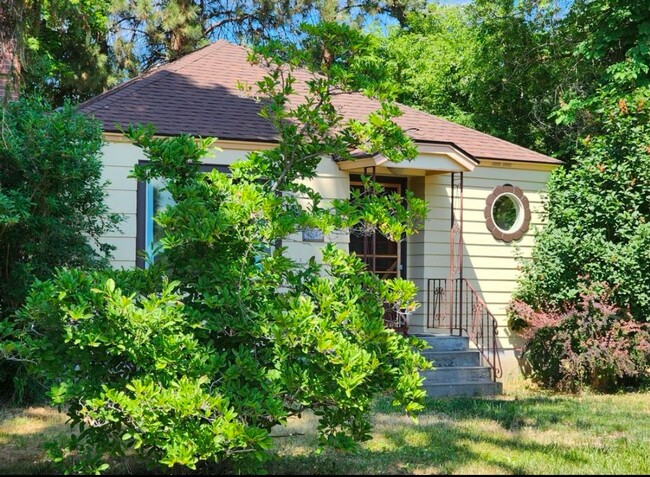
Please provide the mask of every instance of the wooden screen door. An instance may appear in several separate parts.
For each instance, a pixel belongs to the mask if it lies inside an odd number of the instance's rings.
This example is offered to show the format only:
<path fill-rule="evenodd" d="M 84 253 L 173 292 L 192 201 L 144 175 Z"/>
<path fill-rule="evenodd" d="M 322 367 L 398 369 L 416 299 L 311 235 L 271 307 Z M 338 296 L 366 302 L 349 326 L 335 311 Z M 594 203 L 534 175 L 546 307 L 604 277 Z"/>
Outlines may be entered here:
<path fill-rule="evenodd" d="M 403 243 L 391 241 L 382 234 L 378 232 L 370 234 L 364 231 L 362 227 L 360 227 L 351 231 L 350 238 L 350 251 L 355 253 L 368 265 L 368 270 L 376 274 L 383 279 L 389 278 L 404 277 L 403 254 Z M 398 182 L 394 183 L 390 182 L 378 181 L 383 187 L 385 194 L 397 193 L 402 196 L 403 190 L 403 185 Z M 363 190 L 363 183 L 356 181 L 351 181 L 351 190 Z"/>

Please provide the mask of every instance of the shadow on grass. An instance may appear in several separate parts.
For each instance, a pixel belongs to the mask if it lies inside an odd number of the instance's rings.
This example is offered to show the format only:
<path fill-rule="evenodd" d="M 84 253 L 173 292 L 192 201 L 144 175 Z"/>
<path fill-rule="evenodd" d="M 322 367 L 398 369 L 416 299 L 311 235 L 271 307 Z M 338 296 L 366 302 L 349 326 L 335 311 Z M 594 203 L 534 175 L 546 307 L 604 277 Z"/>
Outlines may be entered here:
<path fill-rule="evenodd" d="M 555 424 L 574 417 L 579 413 L 581 404 L 577 399 L 552 396 L 540 396 L 509 400 L 504 400 L 489 398 L 457 398 L 435 399 L 428 398 L 425 402 L 425 409 L 419 412 L 418 415 L 430 415 L 457 420 L 479 419 L 495 421 L 505 430 L 516 430 L 526 426 L 541 429 L 546 429 Z M 402 411 L 393 407 L 387 397 L 377 400 L 375 411 L 387 414 L 402 414 Z"/>
<path fill-rule="evenodd" d="M 392 407 L 388 398 L 380 399 L 375 406 L 375 431 L 373 441 L 349 454 L 326 449 L 321 455 L 300 451 L 316 445 L 314 436 L 289 444 L 274 457 L 267 467 L 270 473 L 291 474 L 409 474 L 414 472 L 431 474 L 468 473 L 489 473 L 522 474 L 531 473 L 534 466 L 528 459 L 543 460 L 548 456 L 555 467 L 571 469 L 588 469 L 590 464 L 579 449 L 556 442 L 549 443 L 520 438 L 518 430 L 525 428 L 541 431 L 576 420 L 580 404 L 574 399 L 542 396 L 513 400 L 470 398 L 427 400 L 425 409 L 418 415 L 419 423 L 415 425 L 399 411 Z"/>
<path fill-rule="evenodd" d="M 43 444 L 48 441 L 59 436 L 69 433 L 69 427 L 64 424 L 65 416 L 61 416 L 54 409 L 43 407 L 17 408 L 0 407 L 0 475 L 31 474 L 52 474 L 52 466 L 46 462 Z"/>
<path fill-rule="evenodd" d="M 642 446 L 649 441 L 645 431 L 650 423 L 646 395 L 626 396 L 625 405 L 615 397 L 532 396 L 515 399 L 470 398 L 428 399 L 417 424 L 391 406 L 389 398 L 378 399 L 373 409 L 374 438 L 353 452 L 343 452 L 327 449 L 319 455 L 313 451 L 318 447 L 315 433 L 316 417 L 310 414 L 277 431 L 276 447 L 265 467 L 270 474 L 346 475 L 361 474 L 445 474 L 456 473 L 475 474 L 578 473 L 582 474 L 601 473 L 610 469 L 610 462 L 624 461 L 612 473 L 645 473 L 650 467 Z M 0 407 L 0 474 L 50 474 L 50 468 L 36 458 L 31 450 L 60 430 L 68 429 L 60 422 L 49 422 L 52 411 L 34 409 L 6 411 Z M 110 470 L 115 473 L 160 473 L 148 471 L 134 461 L 132 465 L 119 465 Z M 31 433 L 22 428 L 20 418 L 37 422 Z"/>
<path fill-rule="evenodd" d="M 511 438 L 468 431 L 453 425 L 439 423 L 419 427 L 416 433 L 411 432 L 389 431 L 383 433 L 381 449 L 370 449 L 365 447 L 353 452 L 343 453 L 327 449 L 321 454 L 275 456 L 267 466 L 271 474 L 349 475 L 358 474 L 376 475 L 383 474 L 389 475 L 419 473 L 433 474 L 472 473 L 508 474 L 523 475 L 531 472 L 530 467 L 519 464 L 517 459 L 510 460 L 501 453 L 490 453 L 489 448 L 498 448 L 507 453 L 511 451 L 520 454 L 533 453 L 551 456 L 556 463 L 567 468 L 575 468 L 588 464 L 587 460 L 572 448 L 555 444 L 545 444 L 515 441 Z M 480 450 L 475 447 L 478 443 Z"/>

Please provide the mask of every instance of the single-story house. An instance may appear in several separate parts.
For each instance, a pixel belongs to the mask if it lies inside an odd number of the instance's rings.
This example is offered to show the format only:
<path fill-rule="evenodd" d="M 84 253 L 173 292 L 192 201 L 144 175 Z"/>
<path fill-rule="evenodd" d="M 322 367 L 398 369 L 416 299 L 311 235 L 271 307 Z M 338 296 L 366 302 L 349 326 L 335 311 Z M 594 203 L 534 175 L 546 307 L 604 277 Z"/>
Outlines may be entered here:
<path fill-rule="evenodd" d="M 399 244 L 378 236 L 371 241 L 345 232 L 323 237 L 309 230 L 283 241 L 292 257 L 302 261 L 319 254 L 323 241 L 332 241 L 363 256 L 372 270 L 384 277 L 402 276 L 418 284 L 421 307 L 408 318 L 409 333 L 438 329 L 469 332 L 490 357 L 496 338 L 496 351 L 506 371 L 516 369 L 515 350 L 518 342 L 507 330 L 505 310 L 517 281 L 516 254 L 529 255 L 533 241 L 533 226 L 540 224 L 541 194 L 551 172 L 561 161 L 403 105 L 399 108 L 405 113 L 396 119 L 416 143 L 420 154 L 412 161 L 395 164 L 380 156 L 339 163 L 327 156 L 322 159 L 317 177 L 309 184 L 326 199 L 349 197 L 350 190 L 359 185 L 359 175 L 371 171 L 386 187 L 399 192 L 407 188 L 430 203 L 424 230 Z M 152 217 L 156 209 L 165 205 L 164 194 L 156 193 L 161 184 L 139 184 L 127 177 L 135 164 L 146 159 L 140 150 L 124 139 L 116 125 L 152 123 L 161 137 L 183 133 L 218 138 L 216 145 L 222 149 L 205 163 L 224 169 L 250 151 L 273 147 L 277 136 L 268 122 L 258 115 L 260 104 L 239 91 L 237 82 L 255 84 L 267 71 L 248 62 L 246 48 L 220 40 L 180 59 L 143 74 L 82 104 L 79 110 L 101 121 L 105 130 L 104 175 L 110 182 L 107 201 L 112 210 L 127 215 L 120 233 L 105 237 L 105 241 L 116 246 L 113 267 L 142 266 L 136 251 L 150 249 L 156 235 Z M 332 101 L 345 118 L 363 119 L 380 104 L 358 93 L 336 95 Z M 307 71 L 296 71 L 298 81 L 308 78 Z"/>

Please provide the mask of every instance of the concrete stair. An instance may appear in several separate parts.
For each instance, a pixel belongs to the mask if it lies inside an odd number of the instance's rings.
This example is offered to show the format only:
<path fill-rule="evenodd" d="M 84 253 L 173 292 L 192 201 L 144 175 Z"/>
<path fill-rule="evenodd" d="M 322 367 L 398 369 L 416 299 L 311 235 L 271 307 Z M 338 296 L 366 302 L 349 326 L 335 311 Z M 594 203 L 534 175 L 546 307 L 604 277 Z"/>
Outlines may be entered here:
<path fill-rule="evenodd" d="M 421 372 L 425 378 L 424 387 L 429 397 L 482 396 L 497 395 L 502 393 L 502 383 L 491 381 L 491 371 L 489 367 L 482 365 L 479 351 L 470 347 L 468 336 L 452 336 L 441 334 L 418 334 L 417 337 L 426 341 L 432 347 L 422 352 L 425 357 L 431 361 L 436 369 Z"/>

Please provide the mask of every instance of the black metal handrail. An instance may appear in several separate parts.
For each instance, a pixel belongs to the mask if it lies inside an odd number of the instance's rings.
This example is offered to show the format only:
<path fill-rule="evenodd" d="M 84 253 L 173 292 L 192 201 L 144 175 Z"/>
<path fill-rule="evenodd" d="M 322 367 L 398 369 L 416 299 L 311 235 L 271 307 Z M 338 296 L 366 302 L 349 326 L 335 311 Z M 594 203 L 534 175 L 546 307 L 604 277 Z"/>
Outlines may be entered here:
<path fill-rule="evenodd" d="M 500 357 L 498 351 L 498 325 L 496 319 L 479 295 L 465 278 L 446 279 L 428 279 L 427 290 L 427 323 L 429 328 L 448 328 L 451 335 L 455 334 L 468 336 L 480 352 L 483 359 L 492 370 L 492 377 L 494 381 L 503 376 Z"/>

